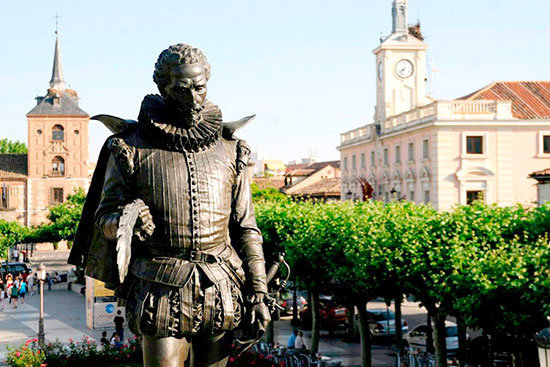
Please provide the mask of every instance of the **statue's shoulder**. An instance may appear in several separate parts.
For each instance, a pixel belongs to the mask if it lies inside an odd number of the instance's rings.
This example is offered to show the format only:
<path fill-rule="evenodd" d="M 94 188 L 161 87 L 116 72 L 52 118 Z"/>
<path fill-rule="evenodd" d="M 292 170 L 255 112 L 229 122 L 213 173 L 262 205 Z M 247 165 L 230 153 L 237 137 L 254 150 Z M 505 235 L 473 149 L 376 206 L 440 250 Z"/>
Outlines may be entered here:
<path fill-rule="evenodd" d="M 231 122 L 224 122 L 222 125 L 222 138 L 226 140 L 231 143 L 235 148 L 236 160 L 236 168 L 237 176 L 241 174 L 248 164 L 250 157 L 251 149 L 246 141 L 235 136 L 235 133 L 240 129 L 245 126 L 251 121 L 255 118 L 255 115 L 251 115 L 237 121 Z"/>

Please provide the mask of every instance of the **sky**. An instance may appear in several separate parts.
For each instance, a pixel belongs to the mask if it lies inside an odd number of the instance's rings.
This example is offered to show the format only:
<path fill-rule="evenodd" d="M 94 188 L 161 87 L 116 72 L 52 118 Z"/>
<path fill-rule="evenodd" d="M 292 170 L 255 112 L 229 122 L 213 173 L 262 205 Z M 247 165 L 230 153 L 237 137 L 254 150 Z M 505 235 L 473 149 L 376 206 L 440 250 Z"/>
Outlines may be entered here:
<path fill-rule="evenodd" d="M 51 75 L 55 38 L 55 14 L 59 15 L 60 46 L 64 78 L 70 87 L 78 91 L 82 108 L 91 115 L 107 114 L 136 119 L 143 95 L 157 92 L 152 76 L 154 64 L 159 53 L 171 44 L 187 43 L 202 49 L 213 68 L 208 87 L 208 98 L 221 108 L 226 122 L 256 113 L 256 119 L 239 133 L 262 158 L 289 161 L 312 156 L 319 161 L 337 159 L 340 133 L 372 122 L 375 102 L 376 66 L 372 51 L 391 30 L 391 0 L 365 0 L 193 1 L 96 0 L 92 1 L 0 1 L 0 54 L 0 137 L 27 142 L 27 124 L 25 114 L 35 106 L 34 98 L 45 94 Z M 433 72 L 432 96 L 438 99 L 453 99 L 470 93 L 494 81 L 509 80 L 550 80 L 550 1 L 544 0 L 409 0 L 409 24 L 420 20 Z M 95 161 L 108 132 L 100 122 L 90 120 L 90 160 Z"/>

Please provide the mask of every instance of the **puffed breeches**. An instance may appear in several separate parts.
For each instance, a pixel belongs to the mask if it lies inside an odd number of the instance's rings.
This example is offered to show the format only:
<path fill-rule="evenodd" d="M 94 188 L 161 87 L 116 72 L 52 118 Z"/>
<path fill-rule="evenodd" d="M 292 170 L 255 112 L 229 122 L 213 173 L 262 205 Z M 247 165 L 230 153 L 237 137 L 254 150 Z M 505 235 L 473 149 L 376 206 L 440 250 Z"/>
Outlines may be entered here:
<path fill-rule="evenodd" d="M 175 287 L 143 279 L 136 279 L 128 294 L 127 305 L 127 316 L 130 328 L 134 334 L 141 334 L 158 338 L 171 337 L 180 338 L 200 334 L 211 335 L 233 330 L 239 326 L 244 312 L 243 299 L 240 289 L 230 277 L 223 279 L 215 284 L 197 266 L 190 275 L 186 283 L 181 287 Z"/>

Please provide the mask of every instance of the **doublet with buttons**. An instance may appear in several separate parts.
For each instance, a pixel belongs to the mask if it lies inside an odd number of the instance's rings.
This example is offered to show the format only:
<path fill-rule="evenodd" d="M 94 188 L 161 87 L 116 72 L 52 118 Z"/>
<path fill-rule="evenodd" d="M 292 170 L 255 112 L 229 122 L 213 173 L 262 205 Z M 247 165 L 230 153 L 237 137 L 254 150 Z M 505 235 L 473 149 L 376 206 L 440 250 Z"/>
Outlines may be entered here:
<path fill-rule="evenodd" d="M 243 141 L 222 135 L 221 125 L 212 118 L 217 107 L 208 103 L 203 114 L 206 121 L 194 130 L 180 131 L 160 123 L 154 118 L 162 111 L 162 101 L 159 96 L 148 96 L 143 103 L 138 128 L 124 135 L 110 138 L 108 145 L 111 152 L 107 165 L 101 198 L 95 217 L 96 225 L 106 238 L 115 239 L 117 219 L 122 206 L 137 198 L 141 199 L 149 208 L 155 227 L 153 234 L 142 242 L 135 239 L 133 243 L 127 309 L 128 319 L 133 332 L 163 337 L 172 336 L 180 337 L 205 332 L 232 330 L 237 327 L 244 312 L 241 290 L 247 284 L 254 293 L 267 293 L 261 234 L 256 224 L 251 200 L 248 173 L 244 165 L 248 149 Z M 192 137 L 191 141 L 185 137 L 184 132 Z"/>

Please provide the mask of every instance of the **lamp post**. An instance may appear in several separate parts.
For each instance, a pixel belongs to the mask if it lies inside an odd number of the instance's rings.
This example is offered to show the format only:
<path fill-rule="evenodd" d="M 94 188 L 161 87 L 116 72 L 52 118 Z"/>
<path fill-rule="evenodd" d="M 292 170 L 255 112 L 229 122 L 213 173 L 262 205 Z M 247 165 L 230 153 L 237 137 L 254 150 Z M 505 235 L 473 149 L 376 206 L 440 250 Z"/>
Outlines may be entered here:
<path fill-rule="evenodd" d="M 39 281 L 40 289 L 40 306 L 39 325 L 38 340 L 40 344 L 44 344 L 45 340 L 44 326 L 43 313 L 43 307 L 44 283 L 46 276 L 46 269 L 43 263 L 40 263 L 37 270 L 37 277 Z"/>

